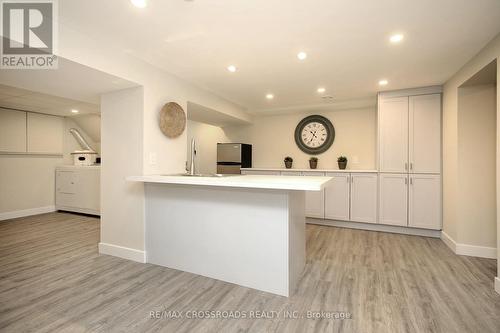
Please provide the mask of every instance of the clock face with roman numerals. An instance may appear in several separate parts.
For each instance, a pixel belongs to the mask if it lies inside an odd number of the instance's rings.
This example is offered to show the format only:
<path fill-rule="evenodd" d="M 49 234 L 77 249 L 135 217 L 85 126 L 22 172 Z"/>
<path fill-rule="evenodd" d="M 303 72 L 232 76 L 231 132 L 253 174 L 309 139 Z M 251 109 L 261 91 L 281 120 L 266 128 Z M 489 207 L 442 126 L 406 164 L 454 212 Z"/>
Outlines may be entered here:
<path fill-rule="evenodd" d="M 319 154 L 325 152 L 332 144 L 334 140 L 335 134 L 334 128 L 331 122 L 325 117 L 317 115 L 313 115 L 305 118 L 297 125 L 295 132 L 295 140 L 299 148 L 303 151 L 309 154 Z"/>

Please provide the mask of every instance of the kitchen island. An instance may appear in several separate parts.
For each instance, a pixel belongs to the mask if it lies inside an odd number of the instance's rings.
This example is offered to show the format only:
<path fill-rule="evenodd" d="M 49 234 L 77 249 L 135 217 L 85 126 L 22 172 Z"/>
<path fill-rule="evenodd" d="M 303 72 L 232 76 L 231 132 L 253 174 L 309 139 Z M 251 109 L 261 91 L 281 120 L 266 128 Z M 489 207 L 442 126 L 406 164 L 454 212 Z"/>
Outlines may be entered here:
<path fill-rule="evenodd" d="M 305 264 L 305 191 L 320 191 L 332 179 L 328 177 L 265 176 L 249 175 L 239 175 L 222 177 L 174 176 L 128 176 L 129 181 L 145 182 L 146 212 L 145 232 L 146 236 L 146 262 L 197 274 L 280 295 L 287 296 L 292 295 Z"/>

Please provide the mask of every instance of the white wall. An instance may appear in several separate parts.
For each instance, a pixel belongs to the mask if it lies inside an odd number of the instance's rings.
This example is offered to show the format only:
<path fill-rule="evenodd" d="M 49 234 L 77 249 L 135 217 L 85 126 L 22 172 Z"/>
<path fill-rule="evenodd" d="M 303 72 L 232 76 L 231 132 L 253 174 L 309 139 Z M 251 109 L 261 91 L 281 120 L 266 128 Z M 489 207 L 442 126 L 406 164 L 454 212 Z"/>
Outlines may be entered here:
<path fill-rule="evenodd" d="M 101 139 L 103 166 L 107 163 L 119 166 L 122 161 L 122 154 L 128 151 L 127 158 L 135 163 L 140 159 L 141 165 L 128 170 L 128 175 L 174 173 L 183 172 L 185 168 L 187 137 L 186 133 L 175 139 L 168 139 L 161 132 L 158 125 L 159 111 L 166 102 L 176 102 L 186 110 L 188 101 L 205 106 L 239 119 L 250 120 L 251 116 L 241 107 L 209 92 L 192 85 L 158 68 L 146 63 L 119 49 L 114 49 L 108 41 L 100 41 L 82 34 L 77 30 L 60 22 L 59 33 L 59 56 L 135 83 L 143 89 L 143 104 L 141 121 L 134 124 L 132 131 L 140 130 L 143 136 L 138 142 L 142 145 L 142 149 L 129 149 L 125 143 L 120 146 L 116 145 L 116 149 L 105 149 L 107 140 L 123 136 L 122 124 L 104 115 L 105 111 L 101 107 L 102 119 L 102 128 Z M 106 198 L 114 195 L 113 201 L 108 204 L 103 203 L 101 225 L 101 242 L 118 245 L 140 251 L 144 251 L 144 211 L 140 214 L 123 214 L 124 209 L 129 209 L 122 203 L 126 202 L 134 210 L 143 208 L 143 195 L 136 191 L 130 191 L 121 185 L 116 190 L 109 187 L 103 187 L 101 195 Z M 112 231 L 120 223 L 137 232 L 118 232 L 113 236 Z M 102 174 L 105 183 L 106 175 Z M 152 155 L 157 157 L 151 160 Z M 126 253 L 120 256 L 127 257 Z"/>
<path fill-rule="evenodd" d="M 253 167 L 284 167 L 283 160 L 285 156 L 290 156 L 294 159 L 293 168 L 309 168 L 308 160 L 310 156 L 302 152 L 295 143 L 294 134 L 295 129 L 300 120 L 312 113 L 296 113 L 272 116 L 262 116 L 254 118 L 253 124 L 248 126 L 228 127 L 224 128 L 226 135 L 234 142 L 241 142 L 253 144 Z M 316 113 L 326 117 L 332 122 L 335 128 L 335 140 L 331 148 L 323 154 L 317 155 L 319 159 L 318 168 L 333 169 L 338 169 L 337 156 L 346 155 L 348 159 L 348 169 L 376 169 L 376 109 L 374 108 L 351 110 L 324 111 Z"/>
<path fill-rule="evenodd" d="M 461 177 L 459 167 L 459 157 L 458 153 L 459 133 L 458 92 L 460 86 L 487 65 L 496 59 L 498 64 L 500 64 L 500 33 L 483 49 L 446 82 L 444 86 L 443 99 L 443 231 L 460 244 L 460 240 L 464 235 L 465 229 L 460 226 L 460 210 L 465 208 L 460 206 L 459 194 L 462 190 L 459 181 Z M 500 156 L 499 152 L 500 144 L 500 138 L 497 130 L 496 167 L 496 175 L 500 174 Z M 500 221 L 497 213 L 497 250 L 498 258 L 500 258 L 500 229 L 498 226 Z M 500 203 L 500 180 L 497 176 L 496 183 L 496 208 Z M 497 116 L 500 111 L 500 104 L 498 98 L 496 104 Z M 496 96 L 500 96 L 499 89 L 500 85 L 497 85 L 497 89 Z M 500 117 L 496 117 L 498 129 Z M 498 70 L 499 66 L 497 66 L 497 77 L 500 77 Z"/>
<path fill-rule="evenodd" d="M 115 247 L 119 246 L 140 251 L 144 250 L 144 192 L 142 183 L 134 183 L 126 181 L 127 176 L 142 174 L 143 166 L 142 154 L 143 148 L 143 112 L 144 104 L 142 87 L 123 90 L 102 95 L 101 102 L 102 136 L 102 153 L 103 159 L 101 167 L 101 244 L 109 244 Z"/>
<path fill-rule="evenodd" d="M 196 141 L 197 153 L 196 160 L 196 169 L 198 173 L 216 173 L 217 169 L 216 167 L 217 143 L 232 142 L 226 135 L 223 129 L 219 127 L 194 121 L 187 121 L 187 151 L 189 155 L 191 149 L 190 143 L 192 138 L 194 137 Z"/>
<path fill-rule="evenodd" d="M 68 130 L 73 127 L 78 128 L 91 145 L 97 149 L 100 149 L 99 145 L 91 140 L 88 135 L 69 118 L 58 117 L 63 121 L 62 134 L 53 136 L 53 140 L 57 139 L 60 142 L 51 142 L 58 147 L 63 147 L 62 155 L 35 155 L 31 154 L 15 155 L 0 154 L 0 219 L 7 218 L 24 214 L 22 211 L 49 211 L 54 209 L 55 201 L 55 167 L 59 165 L 68 164 L 72 164 L 73 159 L 70 153 L 80 148 L 75 140 Z M 45 128 L 38 129 L 32 128 L 36 132 L 42 132 L 46 130 Z M 31 126 L 36 126 L 36 123 L 32 123 Z"/>
<path fill-rule="evenodd" d="M 496 85 L 491 84 L 459 88 L 458 103 L 458 172 L 460 176 L 458 182 L 458 194 L 459 206 L 457 221 L 457 241 L 464 244 L 495 248 L 496 242 L 496 173 Z"/>
<path fill-rule="evenodd" d="M 100 114 L 85 114 L 74 117 L 70 117 L 79 127 L 83 129 L 92 140 L 100 145 L 101 137 L 101 121 Z"/>

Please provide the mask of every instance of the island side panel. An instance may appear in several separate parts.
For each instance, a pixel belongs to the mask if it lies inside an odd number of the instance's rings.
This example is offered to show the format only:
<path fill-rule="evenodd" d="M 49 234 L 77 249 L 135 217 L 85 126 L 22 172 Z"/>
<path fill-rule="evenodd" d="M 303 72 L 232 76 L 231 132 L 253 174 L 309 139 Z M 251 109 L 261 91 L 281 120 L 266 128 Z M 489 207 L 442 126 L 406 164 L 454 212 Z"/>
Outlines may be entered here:
<path fill-rule="evenodd" d="M 289 294 L 293 295 L 304 269 L 306 260 L 306 234 L 305 227 L 306 223 L 305 214 L 305 191 L 290 191 L 288 196 L 289 214 L 289 290 Z"/>
<path fill-rule="evenodd" d="M 146 254 L 148 262 L 221 280 L 252 288 L 285 296 L 289 295 L 289 197 L 289 191 L 161 184 L 146 184 Z"/>

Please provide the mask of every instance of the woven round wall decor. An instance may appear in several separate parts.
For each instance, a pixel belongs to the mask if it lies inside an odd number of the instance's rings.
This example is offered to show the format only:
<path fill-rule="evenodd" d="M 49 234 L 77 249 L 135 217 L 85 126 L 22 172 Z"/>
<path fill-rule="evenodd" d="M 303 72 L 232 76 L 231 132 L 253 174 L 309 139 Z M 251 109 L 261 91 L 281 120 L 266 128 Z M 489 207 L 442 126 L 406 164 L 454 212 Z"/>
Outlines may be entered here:
<path fill-rule="evenodd" d="M 174 102 L 170 102 L 165 104 L 162 108 L 160 112 L 160 128 L 164 135 L 170 138 L 175 138 L 179 136 L 184 132 L 186 125 L 186 115 L 184 111 L 180 105 Z"/>

